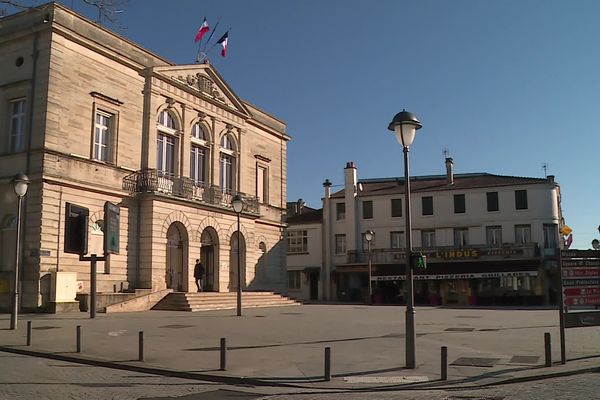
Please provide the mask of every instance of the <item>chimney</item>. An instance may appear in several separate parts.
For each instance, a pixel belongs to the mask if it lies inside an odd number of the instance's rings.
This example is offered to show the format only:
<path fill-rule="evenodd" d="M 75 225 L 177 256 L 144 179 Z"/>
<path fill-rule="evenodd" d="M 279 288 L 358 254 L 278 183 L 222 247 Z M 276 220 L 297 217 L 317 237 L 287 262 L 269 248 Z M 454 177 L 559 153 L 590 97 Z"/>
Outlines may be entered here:
<path fill-rule="evenodd" d="M 546 177 L 547 179 L 550 183 L 554 183 L 555 181 L 555 176 L 553 175 L 549 175 Z"/>
<path fill-rule="evenodd" d="M 453 159 L 449 157 L 448 156 L 445 160 L 447 176 L 447 184 L 449 185 L 453 185 L 454 183 L 453 164 Z"/>
<path fill-rule="evenodd" d="M 328 180 L 330 179 L 326 179 L 323 185 L 325 192 L 325 196 L 323 196 L 327 199 L 329 199 L 331 195 L 331 189 L 332 183 Z"/>
<path fill-rule="evenodd" d="M 352 193 L 352 197 L 356 194 L 357 177 L 357 173 L 355 165 L 353 161 L 347 162 L 344 171 L 344 184 L 346 193 Z"/>

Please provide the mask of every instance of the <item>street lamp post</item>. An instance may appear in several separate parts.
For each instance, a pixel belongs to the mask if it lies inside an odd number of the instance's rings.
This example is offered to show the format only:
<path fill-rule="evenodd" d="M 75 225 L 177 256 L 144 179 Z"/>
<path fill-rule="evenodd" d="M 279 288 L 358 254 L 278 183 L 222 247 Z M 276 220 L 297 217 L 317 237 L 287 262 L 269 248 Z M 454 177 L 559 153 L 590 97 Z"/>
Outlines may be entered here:
<path fill-rule="evenodd" d="M 371 247 L 371 243 L 374 238 L 374 232 L 371 230 L 367 230 L 365 233 L 365 240 L 367 241 L 368 249 L 368 270 L 369 278 L 368 276 L 369 282 L 369 304 L 373 304 L 372 289 L 372 266 Z"/>
<path fill-rule="evenodd" d="M 12 330 L 16 330 L 17 326 L 19 307 L 19 277 L 20 255 L 21 220 L 22 218 L 22 198 L 26 195 L 29 183 L 30 183 L 29 178 L 24 173 L 20 172 L 11 180 L 14 186 L 14 190 L 18 200 L 16 235 L 16 246 L 15 263 L 13 287 L 13 292 L 11 313 L 10 328 Z"/>
<path fill-rule="evenodd" d="M 237 215 L 237 316 L 242 316 L 242 301 L 241 278 L 241 269 L 240 232 L 240 213 L 242 212 L 244 205 L 243 199 L 239 195 L 235 195 L 232 200 L 232 206 L 234 210 Z"/>
<path fill-rule="evenodd" d="M 411 218 L 409 168 L 409 149 L 415 137 L 416 133 L 422 126 L 414 114 L 404 110 L 394 116 L 393 120 L 389 124 L 388 129 L 394 132 L 399 143 L 403 146 L 404 158 L 405 202 L 405 212 L 406 264 L 405 268 L 407 287 L 407 303 L 405 324 L 406 326 L 406 349 L 405 353 L 406 361 L 406 368 L 412 369 L 416 368 L 416 339 L 413 280 Z"/>

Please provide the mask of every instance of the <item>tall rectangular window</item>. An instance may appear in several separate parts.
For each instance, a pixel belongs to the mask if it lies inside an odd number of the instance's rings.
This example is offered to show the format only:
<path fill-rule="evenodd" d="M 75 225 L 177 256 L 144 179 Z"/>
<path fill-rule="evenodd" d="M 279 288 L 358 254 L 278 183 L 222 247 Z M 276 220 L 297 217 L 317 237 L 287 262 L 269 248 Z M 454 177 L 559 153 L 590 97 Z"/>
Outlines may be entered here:
<path fill-rule="evenodd" d="M 308 236 L 306 230 L 292 230 L 287 232 L 288 254 L 293 254 L 304 253 L 308 252 Z"/>
<path fill-rule="evenodd" d="M 97 111 L 95 118 L 94 137 L 93 154 L 92 158 L 96 160 L 107 162 L 111 162 L 111 149 L 110 149 L 112 140 L 113 120 L 113 115 L 102 111 Z"/>
<path fill-rule="evenodd" d="M 465 194 L 456 194 L 458 195 L 454 195 L 454 213 L 465 213 L 466 211 L 465 196 Z"/>
<path fill-rule="evenodd" d="M 336 234 L 335 237 L 335 254 L 339 255 L 341 254 L 345 254 L 346 252 L 346 238 L 345 234 Z"/>
<path fill-rule="evenodd" d="M 422 230 L 421 233 L 421 246 L 424 248 L 433 248 L 437 245 L 436 244 L 435 230 Z"/>
<path fill-rule="evenodd" d="M 515 243 L 520 244 L 528 243 L 531 242 L 531 225 L 515 225 Z"/>
<path fill-rule="evenodd" d="M 373 202 L 371 201 L 363 201 L 362 204 L 363 219 L 372 219 L 373 217 Z"/>
<path fill-rule="evenodd" d="M 257 184 L 256 191 L 256 195 L 261 203 L 268 203 L 268 170 L 266 167 L 258 165 L 257 168 L 257 175 L 256 180 Z"/>
<path fill-rule="evenodd" d="M 221 152 L 220 159 L 220 186 L 222 190 L 226 193 L 232 193 L 234 184 L 234 158 L 227 154 Z"/>
<path fill-rule="evenodd" d="M 502 227 L 500 226 L 487 226 L 486 229 L 486 244 L 492 246 L 498 246 L 502 245 Z"/>
<path fill-rule="evenodd" d="M 18 99 L 10 102 L 10 119 L 9 152 L 18 152 L 24 150 L 25 126 L 25 120 L 26 114 L 25 105 L 25 99 Z"/>
<path fill-rule="evenodd" d="M 553 249 L 557 248 L 557 224 L 543 224 L 544 244 L 544 248 L 549 249 Z"/>
<path fill-rule="evenodd" d="M 160 176 L 165 176 L 169 177 L 173 176 L 175 170 L 174 166 L 175 158 L 175 138 L 169 135 L 159 133 L 157 136 L 157 171 Z"/>
<path fill-rule="evenodd" d="M 193 145 L 192 144 L 191 149 L 190 178 L 198 185 L 203 186 L 206 181 L 206 150 L 203 146 Z"/>
<path fill-rule="evenodd" d="M 345 218 L 345 203 L 341 202 L 343 203 L 336 203 L 336 220 L 344 220 Z"/>
<path fill-rule="evenodd" d="M 390 232 L 390 248 L 395 249 L 405 248 L 405 243 L 404 232 L 402 231 L 394 231 Z"/>
<path fill-rule="evenodd" d="M 457 247 L 461 247 L 465 246 L 469 244 L 468 232 L 468 228 L 455 228 L 454 231 L 454 245 Z"/>
<path fill-rule="evenodd" d="M 527 190 L 516 190 L 515 193 L 515 207 L 517 210 L 521 210 L 528 209 L 528 207 Z"/>
<path fill-rule="evenodd" d="M 487 211 L 490 212 L 499 211 L 499 207 L 498 192 L 487 192 Z"/>
<path fill-rule="evenodd" d="M 433 198 L 430 196 L 425 196 L 427 197 L 422 197 L 422 215 L 433 215 Z"/>
<path fill-rule="evenodd" d="M 402 217 L 402 200 L 403 199 L 400 198 L 396 199 L 391 199 L 391 216 L 394 217 Z"/>

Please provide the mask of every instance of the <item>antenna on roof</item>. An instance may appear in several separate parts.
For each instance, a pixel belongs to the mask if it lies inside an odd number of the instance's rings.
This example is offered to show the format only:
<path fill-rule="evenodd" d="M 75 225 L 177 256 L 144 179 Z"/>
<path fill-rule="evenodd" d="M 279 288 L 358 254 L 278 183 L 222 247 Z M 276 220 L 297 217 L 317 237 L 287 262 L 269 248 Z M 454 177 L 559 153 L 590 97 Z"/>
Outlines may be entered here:
<path fill-rule="evenodd" d="M 443 152 L 442 150 L 444 157 L 444 158 L 448 158 L 449 154 L 449 149 L 447 148 L 443 148 Z"/>
<path fill-rule="evenodd" d="M 547 173 L 548 165 L 547 163 L 543 163 L 542 166 L 543 172 L 544 170 L 544 175 L 547 179 L 548 176 Z"/>

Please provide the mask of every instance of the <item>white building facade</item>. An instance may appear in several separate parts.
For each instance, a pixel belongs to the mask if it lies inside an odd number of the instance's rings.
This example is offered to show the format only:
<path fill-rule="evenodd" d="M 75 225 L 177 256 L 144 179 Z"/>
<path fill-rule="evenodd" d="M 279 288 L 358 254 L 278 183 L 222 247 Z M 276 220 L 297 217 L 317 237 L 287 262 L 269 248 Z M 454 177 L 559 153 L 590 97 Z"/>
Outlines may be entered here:
<path fill-rule="evenodd" d="M 446 175 L 411 177 L 412 250 L 427 256 L 427 269 L 415 269 L 415 304 L 514 305 L 537 305 L 557 302 L 559 285 L 558 252 L 562 241 L 558 234 L 562 223 L 560 204 L 560 188 L 552 176 L 537 178 L 503 176 L 484 173 L 453 174 L 453 159 L 446 159 Z M 356 166 L 349 162 L 344 170 L 344 189 L 331 194 L 331 183 L 325 182 L 322 225 L 323 249 L 314 253 L 322 255 L 322 269 L 320 277 L 322 299 L 359 302 L 368 301 L 370 258 L 373 301 L 377 303 L 405 303 L 405 206 L 404 178 L 358 179 Z M 375 233 L 369 250 L 364 234 L 368 229 Z M 297 229 L 295 225 L 289 223 L 288 230 Z M 288 250 L 288 264 L 291 258 Z"/>

